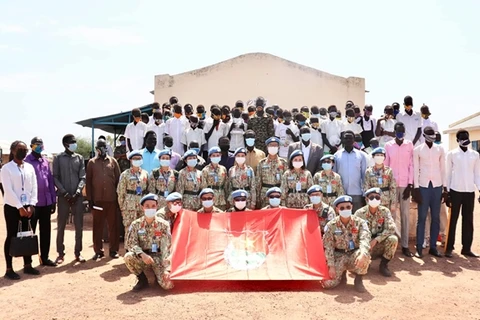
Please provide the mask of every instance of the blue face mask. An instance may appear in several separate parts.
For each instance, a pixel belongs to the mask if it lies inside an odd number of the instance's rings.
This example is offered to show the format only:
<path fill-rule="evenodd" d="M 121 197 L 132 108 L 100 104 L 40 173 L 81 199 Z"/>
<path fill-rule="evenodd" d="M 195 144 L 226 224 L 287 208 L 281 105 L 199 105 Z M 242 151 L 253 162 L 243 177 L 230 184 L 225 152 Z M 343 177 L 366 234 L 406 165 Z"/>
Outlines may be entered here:
<path fill-rule="evenodd" d="M 302 135 L 301 133 L 302 140 L 305 141 L 310 141 L 311 137 L 311 133 L 303 133 Z"/>
<path fill-rule="evenodd" d="M 402 132 L 398 132 L 395 134 L 397 139 L 401 140 L 405 139 L 404 138 L 405 133 Z"/>
<path fill-rule="evenodd" d="M 171 160 L 161 159 L 160 162 L 161 167 L 169 167 L 170 165 Z"/>
<path fill-rule="evenodd" d="M 37 145 L 33 151 L 38 154 L 42 154 L 41 153 L 43 150 L 43 146 L 41 145 Z"/>
<path fill-rule="evenodd" d="M 323 170 L 331 170 L 332 168 L 332 164 L 330 163 L 322 163 L 322 166 Z"/>
<path fill-rule="evenodd" d="M 304 121 L 300 121 L 298 123 L 300 126 L 304 126 L 306 122 Z"/>
<path fill-rule="evenodd" d="M 400 111 L 396 109 L 395 108 L 393 112 L 394 116 L 398 115 Z"/>
<path fill-rule="evenodd" d="M 68 150 L 71 152 L 75 152 L 77 149 L 77 143 L 71 143 L 70 145 L 69 143 Z"/>
<path fill-rule="evenodd" d="M 255 142 L 255 138 L 247 138 L 245 139 L 246 141 L 246 145 L 250 147 L 254 146 Z"/>
<path fill-rule="evenodd" d="M 438 145 L 442 144 L 441 143 L 441 141 L 435 141 L 434 143 Z"/>
<path fill-rule="evenodd" d="M 279 198 L 269 198 L 269 202 L 270 206 L 274 207 L 278 207 L 280 205 L 281 199 Z"/>
<path fill-rule="evenodd" d="M 191 167 L 195 167 L 197 164 L 197 159 L 190 159 L 188 160 L 187 161 L 187 166 Z"/>
<path fill-rule="evenodd" d="M 125 146 L 126 145 L 126 141 L 120 141 L 120 145 Z"/>

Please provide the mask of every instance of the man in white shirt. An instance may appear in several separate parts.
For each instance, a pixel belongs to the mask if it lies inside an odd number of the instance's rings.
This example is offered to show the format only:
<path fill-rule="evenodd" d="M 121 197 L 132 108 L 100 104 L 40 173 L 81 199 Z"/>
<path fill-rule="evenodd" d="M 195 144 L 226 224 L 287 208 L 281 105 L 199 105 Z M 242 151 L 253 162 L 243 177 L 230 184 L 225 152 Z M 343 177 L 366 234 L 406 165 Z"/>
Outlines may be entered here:
<path fill-rule="evenodd" d="M 172 150 L 177 153 L 181 155 L 185 152 L 184 147 L 181 141 L 183 133 L 188 124 L 186 119 L 182 115 L 182 108 L 179 104 L 173 105 L 174 117 L 167 120 L 165 126 L 165 133 L 172 137 L 173 141 L 173 146 Z"/>
<path fill-rule="evenodd" d="M 424 104 L 420 109 L 422 120 L 422 132 L 427 127 L 431 127 L 435 130 L 433 131 L 438 131 L 438 127 L 437 123 L 430 118 L 431 112 L 430 114 L 429 108 L 428 106 Z M 420 138 L 420 142 L 423 143 L 425 140 L 423 136 L 423 134 Z"/>
<path fill-rule="evenodd" d="M 147 126 L 151 126 L 155 123 L 155 119 L 154 115 L 156 111 L 160 111 L 161 113 L 160 106 L 157 102 L 153 102 L 155 103 L 152 103 L 152 116 L 149 117 L 149 121 L 147 125 Z"/>
<path fill-rule="evenodd" d="M 203 129 L 199 127 L 199 121 L 198 117 L 192 114 L 189 118 L 189 125 L 183 132 L 181 142 L 184 148 L 184 151 L 187 151 L 188 147 L 191 143 L 192 141 L 196 141 L 199 145 L 201 150 L 202 147 L 205 143 L 205 137 Z"/>
<path fill-rule="evenodd" d="M 280 138 L 280 144 L 279 151 L 278 155 L 286 160 L 288 159 L 289 145 L 295 142 L 299 142 L 299 135 L 300 131 L 297 125 L 292 122 L 292 116 L 290 111 L 286 110 L 283 113 L 284 122 L 277 125 L 275 132 L 275 136 Z"/>
<path fill-rule="evenodd" d="M 446 186 L 445 179 L 445 153 L 441 146 L 434 143 L 436 139 L 435 130 L 431 127 L 426 127 L 423 132 L 425 142 L 414 148 L 413 157 L 414 181 L 413 200 L 418 203 L 418 218 L 416 234 L 416 257 L 423 258 L 422 252 L 425 234 L 425 223 L 429 209 L 431 216 L 430 235 L 430 245 L 429 254 L 438 257 L 443 257 L 438 251 L 436 243 L 440 229 L 440 209 L 442 198 L 442 186 Z M 445 197 L 447 193 L 445 187 Z"/>
<path fill-rule="evenodd" d="M 404 108 L 405 108 L 404 112 L 399 113 L 396 117 L 397 122 L 402 122 L 404 125 L 406 130 L 405 133 L 405 139 L 412 141 L 414 147 L 420 144 L 421 131 L 422 125 L 422 119 L 420 113 L 413 110 L 413 100 L 411 96 L 406 96 L 404 99 Z"/>
<path fill-rule="evenodd" d="M 375 137 L 376 126 L 377 122 L 376 121 L 372 116 L 373 110 L 373 106 L 369 104 L 367 104 L 364 108 L 364 115 L 358 118 L 358 123 L 362 129 L 361 133 L 363 145 L 366 147 L 369 147 L 370 140 Z"/>
<path fill-rule="evenodd" d="M 155 148 L 159 150 L 163 150 L 164 146 L 163 145 L 163 138 L 165 134 L 165 125 L 162 120 L 163 116 L 160 110 L 161 109 L 156 109 L 153 114 L 153 123 L 151 124 L 147 127 L 147 131 L 153 131 L 156 133 L 157 141 L 156 146 Z"/>
<path fill-rule="evenodd" d="M 232 111 L 232 117 L 228 135 L 228 137 L 230 140 L 230 153 L 234 153 L 236 149 L 245 147 L 245 143 L 244 136 L 246 129 L 247 131 L 247 126 L 244 121 L 241 117 L 241 108 L 234 108 Z"/>
<path fill-rule="evenodd" d="M 376 127 L 375 135 L 379 138 L 379 146 L 384 147 L 386 143 L 394 139 L 395 137 L 395 129 L 394 131 L 396 121 L 394 118 L 394 111 L 392 106 L 388 105 L 384 108 L 384 116 L 378 119 Z"/>
<path fill-rule="evenodd" d="M 147 131 L 147 125 L 143 122 L 142 122 L 140 109 L 137 108 L 132 110 L 133 122 L 128 124 L 125 130 L 125 136 L 127 140 L 126 146 L 127 145 L 128 152 L 131 152 L 133 150 L 138 150 L 142 149 L 143 145 L 145 132 Z"/>
<path fill-rule="evenodd" d="M 323 146 L 323 142 L 321 130 L 321 123 L 318 117 L 313 115 L 310 119 L 310 125 L 312 129 L 311 132 L 311 139 L 312 143 L 318 144 L 319 146 Z"/>
<path fill-rule="evenodd" d="M 480 158 L 478 152 L 468 148 L 470 144 L 469 132 L 462 129 L 456 133 L 456 137 L 459 147 L 452 150 L 447 153 L 445 171 L 446 169 L 446 180 L 449 196 L 446 202 L 451 202 L 451 211 L 448 234 L 448 238 L 446 242 L 446 247 L 445 256 L 451 258 L 454 247 L 455 241 L 456 224 L 460 213 L 460 207 L 462 211 L 462 247 L 461 254 L 470 257 L 478 257 L 478 255 L 472 252 L 471 248 L 473 240 L 473 217 L 475 197 L 475 186 L 480 190 Z"/>
<path fill-rule="evenodd" d="M 332 105 L 328 107 L 328 112 L 329 118 L 322 123 L 321 124 L 322 137 L 324 145 L 324 152 L 332 154 L 336 153 L 341 144 L 341 134 L 343 127 L 342 122 L 339 120 L 337 118 L 338 111 L 336 105 Z"/>
<path fill-rule="evenodd" d="M 350 108 L 346 110 L 346 118 L 342 123 L 342 133 L 346 131 L 351 131 L 355 134 L 361 134 L 363 130 L 361 126 L 357 123 L 355 121 L 355 114 L 353 108 Z"/>
<path fill-rule="evenodd" d="M 206 120 L 204 129 L 205 137 L 207 143 L 207 147 L 204 152 L 208 153 L 207 149 L 208 150 L 213 147 L 218 146 L 218 142 L 219 138 L 223 137 L 228 135 L 228 128 L 226 124 L 221 121 L 221 110 L 216 106 L 211 109 L 211 114 L 212 118 Z M 208 155 L 204 153 L 204 159 L 208 159 Z"/>

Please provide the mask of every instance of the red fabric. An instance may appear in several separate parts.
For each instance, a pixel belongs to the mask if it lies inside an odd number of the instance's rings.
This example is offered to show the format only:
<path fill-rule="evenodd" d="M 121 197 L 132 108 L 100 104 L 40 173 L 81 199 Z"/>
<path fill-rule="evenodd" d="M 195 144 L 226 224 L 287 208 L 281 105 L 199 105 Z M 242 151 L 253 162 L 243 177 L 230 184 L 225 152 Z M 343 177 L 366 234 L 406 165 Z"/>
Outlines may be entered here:
<path fill-rule="evenodd" d="M 171 279 L 224 280 L 319 280 L 328 278 L 328 274 L 317 214 L 313 211 L 282 208 L 274 209 L 227 213 L 203 214 L 184 210 L 176 221 L 173 234 L 172 245 L 173 252 L 171 270 Z"/>

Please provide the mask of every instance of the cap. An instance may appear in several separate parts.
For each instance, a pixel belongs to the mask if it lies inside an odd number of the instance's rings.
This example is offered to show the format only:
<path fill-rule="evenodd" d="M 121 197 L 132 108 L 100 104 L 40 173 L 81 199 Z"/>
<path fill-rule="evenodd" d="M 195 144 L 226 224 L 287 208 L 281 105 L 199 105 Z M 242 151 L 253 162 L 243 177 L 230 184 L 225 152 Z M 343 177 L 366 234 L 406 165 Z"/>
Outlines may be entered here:
<path fill-rule="evenodd" d="M 371 154 L 373 157 L 376 154 L 381 154 L 385 155 L 386 154 L 386 150 L 385 149 L 381 147 L 378 147 L 374 149 Z"/>
<path fill-rule="evenodd" d="M 280 144 L 280 139 L 277 137 L 272 137 L 268 138 L 265 142 L 266 146 L 267 145 L 273 142 L 278 142 L 276 143 Z"/>
<path fill-rule="evenodd" d="M 42 139 L 38 137 L 34 137 L 31 141 L 31 145 L 38 144 L 43 144 L 43 140 Z"/>
<path fill-rule="evenodd" d="M 320 160 L 320 162 L 324 162 L 323 161 L 328 159 L 332 161 L 335 161 L 335 156 L 331 154 L 327 154 L 323 156 L 322 157 Z"/>
<path fill-rule="evenodd" d="M 174 192 L 170 194 L 166 197 L 166 201 L 168 202 L 171 202 L 177 200 L 182 200 L 182 196 L 181 194 L 177 192 Z"/>
<path fill-rule="evenodd" d="M 338 204 L 342 203 L 347 202 L 353 203 L 353 198 L 347 195 L 342 195 L 344 196 L 337 197 L 334 202 L 333 205 L 335 208 Z"/>
<path fill-rule="evenodd" d="M 241 147 L 240 147 L 236 149 L 234 153 L 234 157 L 235 156 L 240 153 L 248 154 L 247 153 L 247 152 L 245 148 Z"/>
<path fill-rule="evenodd" d="M 273 193 L 278 193 L 282 194 L 282 190 L 278 187 L 272 187 L 268 189 L 266 193 L 266 197 L 267 197 L 271 196 L 269 195 Z"/>
<path fill-rule="evenodd" d="M 205 194 L 210 194 L 208 193 L 214 194 L 214 193 L 213 189 L 209 188 L 204 188 L 204 190 L 203 188 L 199 194 L 199 198 L 200 197 Z"/>
<path fill-rule="evenodd" d="M 371 188 L 367 190 L 364 194 L 365 197 L 369 197 L 367 196 L 373 193 L 381 194 L 381 189 L 379 188 L 374 187 L 376 188 Z"/>
<path fill-rule="evenodd" d="M 302 156 L 303 158 L 303 152 L 300 150 L 296 150 L 292 152 L 289 157 L 289 161 L 292 161 L 293 158 L 297 156 Z"/>
<path fill-rule="evenodd" d="M 321 192 L 323 193 L 321 186 L 317 185 L 312 185 L 309 189 L 308 187 L 307 194 L 309 195 L 316 192 Z"/>
<path fill-rule="evenodd" d="M 166 155 L 172 156 L 170 155 L 172 155 L 171 150 L 167 149 L 164 149 L 159 152 L 159 157 Z"/>
<path fill-rule="evenodd" d="M 141 150 L 135 150 L 131 151 L 128 155 L 128 159 L 129 161 L 132 157 L 137 156 L 141 156 L 143 159 L 143 155 Z"/>
<path fill-rule="evenodd" d="M 157 202 L 158 202 L 158 196 L 156 194 L 150 193 L 142 197 L 140 201 L 140 205 L 143 205 L 144 202 L 148 200 L 153 200 Z"/>
<path fill-rule="evenodd" d="M 217 146 L 210 148 L 208 152 L 208 156 L 210 156 L 214 153 L 221 153 L 221 149 Z"/>
<path fill-rule="evenodd" d="M 248 197 L 248 192 L 242 189 L 238 189 L 240 190 L 236 190 L 232 192 L 232 199 L 234 199 L 238 197 Z"/>
<path fill-rule="evenodd" d="M 190 156 L 196 156 L 198 155 L 196 150 L 192 149 L 190 149 L 186 151 L 183 156 L 183 159 L 185 159 Z"/>

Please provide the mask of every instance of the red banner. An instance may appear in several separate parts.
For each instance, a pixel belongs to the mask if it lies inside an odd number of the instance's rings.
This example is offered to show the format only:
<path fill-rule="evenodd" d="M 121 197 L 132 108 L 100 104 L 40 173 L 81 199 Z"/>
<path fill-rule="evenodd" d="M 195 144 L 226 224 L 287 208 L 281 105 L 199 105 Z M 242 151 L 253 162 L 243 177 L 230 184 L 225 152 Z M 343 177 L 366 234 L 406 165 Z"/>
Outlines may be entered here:
<path fill-rule="evenodd" d="M 172 242 L 172 252 L 171 278 L 179 280 L 318 280 L 328 278 L 328 274 L 317 214 L 313 211 L 282 208 L 275 209 L 227 213 L 203 214 L 184 210 L 175 223 Z"/>

